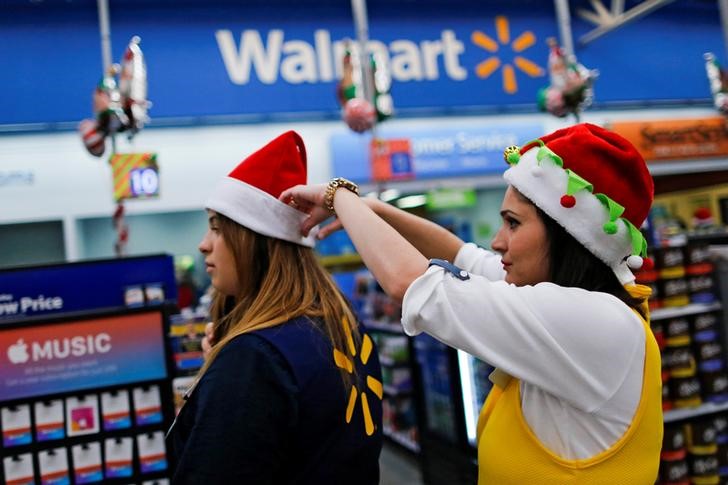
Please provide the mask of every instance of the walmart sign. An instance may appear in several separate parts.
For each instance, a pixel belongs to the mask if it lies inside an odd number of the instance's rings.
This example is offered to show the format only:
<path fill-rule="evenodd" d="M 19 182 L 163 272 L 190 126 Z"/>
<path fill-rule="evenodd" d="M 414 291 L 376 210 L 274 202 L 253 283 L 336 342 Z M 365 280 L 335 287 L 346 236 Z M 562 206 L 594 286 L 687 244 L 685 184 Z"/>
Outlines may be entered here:
<path fill-rule="evenodd" d="M 152 0 L 111 12 L 113 56 L 118 61 L 131 35 L 140 35 L 147 63 L 152 120 L 171 118 L 194 124 L 214 116 L 224 120 L 242 116 L 255 120 L 302 116 L 339 117 L 335 91 L 347 38 L 355 37 L 349 2 L 276 2 L 272 7 L 225 0 L 212 0 L 203 7 L 185 1 L 171 9 L 168 1 Z M 407 114 L 451 114 L 477 109 L 535 111 L 537 91 L 548 83 L 546 39 L 559 33 L 552 2 L 459 2 L 448 9 L 426 2 L 422 4 L 371 1 L 368 49 L 386 61 L 393 79 L 392 94 L 397 111 Z M 90 96 L 101 74 L 98 20 L 95 3 L 88 2 L 67 10 L 51 1 L 27 6 L 23 1 L 4 7 L 0 22 L 3 39 L 0 55 L 9 64 L 0 80 L 0 125 L 75 121 L 91 116 Z M 595 88 L 596 103 L 641 104 L 665 100 L 707 100 L 710 94 L 701 54 L 712 49 L 727 65 L 716 2 L 676 1 L 577 50 L 580 62 L 601 72 Z M 576 38 L 593 28 L 573 14 L 573 30 Z"/>
<path fill-rule="evenodd" d="M 329 82 L 340 79 L 342 75 L 340 62 L 346 49 L 346 40 L 339 40 L 332 43 L 330 31 L 324 30 L 315 30 L 313 44 L 299 39 L 284 40 L 285 32 L 277 29 L 269 32 L 264 43 L 258 30 L 246 30 L 241 33 L 239 46 L 235 41 L 233 33 L 228 30 L 217 31 L 216 38 L 230 81 L 237 85 L 249 84 L 252 69 L 260 82 L 270 85 L 277 83 L 279 78 L 290 84 Z M 465 47 L 452 30 L 443 30 L 439 39 L 422 41 L 418 43 L 405 39 L 397 39 L 387 44 L 377 41 L 369 42 L 367 48 L 379 59 L 385 60 L 393 80 L 400 82 L 441 79 L 439 63 L 444 65 L 444 75 L 451 80 L 462 80 L 467 78 L 467 71 L 459 62 Z"/>

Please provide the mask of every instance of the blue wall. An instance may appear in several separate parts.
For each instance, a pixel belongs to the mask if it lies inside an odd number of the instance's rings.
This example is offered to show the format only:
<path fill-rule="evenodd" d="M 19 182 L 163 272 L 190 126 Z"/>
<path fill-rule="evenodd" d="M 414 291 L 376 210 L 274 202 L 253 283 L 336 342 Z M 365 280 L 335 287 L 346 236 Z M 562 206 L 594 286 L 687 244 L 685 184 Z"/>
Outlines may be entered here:
<path fill-rule="evenodd" d="M 118 1 L 110 1 L 113 58 L 118 61 L 130 37 L 140 35 L 148 66 L 150 99 L 154 102 L 150 114 L 157 125 L 312 117 L 333 118 L 340 112 L 335 98 L 335 60 L 330 43 L 355 35 L 349 1 L 284 2 L 180 1 Z M 370 38 L 378 41 L 391 61 L 395 77 L 392 92 L 399 115 L 465 113 L 475 110 L 536 110 L 536 92 L 549 82 L 545 70 L 548 52 L 545 38 L 558 35 L 553 3 L 522 0 L 510 2 L 374 0 L 369 2 Z M 38 3 L 10 0 L 0 7 L 0 56 L 3 74 L 0 79 L 0 125 L 14 124 L 75 122 L 91 116 L 91 93 L 102 71 L 96 2 L 50 0 Z M 710 95 L 701 54 L 709 49 L 726 61 L 717 3 L 682 0 L 673 3 L 577 49 L 579 60 L 587 67 L 601 70 L 595 90 L 597 104 L 613 106 L 695 102 L 706 104 Z M 517 92 L 510 94 L 503 91 L 502 66 L 513 63 L 517 54 L 543 68 L 543 76 L 531 77 L 516 67 Z M 574 39 L 594 28 L 576 16 L 576 8 L 589 5 L 587 1 L 571 1 Z M 501 67 L 486 78 L 479 78 L 474 68 L 489 57 L 498 57 Z M 535 43 L 516 54 L 512 42 L 526 32 L 532 32 Z M 496 42 L 495 53 L 477 46 L 472 33 L 481 32 Z M 499 39 L 495 25 L 496 16 L 504 16 L 509 26 L 509 37 Z M 244 54 L 259 60 L 244 63 Z"/>

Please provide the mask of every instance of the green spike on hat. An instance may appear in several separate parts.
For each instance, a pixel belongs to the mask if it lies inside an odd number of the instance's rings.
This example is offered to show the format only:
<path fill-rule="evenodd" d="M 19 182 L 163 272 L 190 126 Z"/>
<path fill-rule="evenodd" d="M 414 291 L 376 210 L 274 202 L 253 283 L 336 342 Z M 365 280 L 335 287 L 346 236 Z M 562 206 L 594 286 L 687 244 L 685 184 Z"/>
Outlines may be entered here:
<path fill-rule="evenodd" d="M 624 212 L 625 208 L 604 194 L 599 193 L 595 195 L 599 200 L 607 209 L 609 213 L 609 221 L 604 224 L 603 227 L 604 232 L 608 234 L 615 234 L 619 231 L 616 222 Z"/>
<path fill-rule="evenodd" d="M 566 171 L 568 178 L 566 194 L 561 197 L 560 202 L 563 207 L 570 208 L 575 206 L 576 202 L 574 195 L 578 190 L 587 190 L 592 193 L 593 189 L 593 185 L 568 168 Z"/>

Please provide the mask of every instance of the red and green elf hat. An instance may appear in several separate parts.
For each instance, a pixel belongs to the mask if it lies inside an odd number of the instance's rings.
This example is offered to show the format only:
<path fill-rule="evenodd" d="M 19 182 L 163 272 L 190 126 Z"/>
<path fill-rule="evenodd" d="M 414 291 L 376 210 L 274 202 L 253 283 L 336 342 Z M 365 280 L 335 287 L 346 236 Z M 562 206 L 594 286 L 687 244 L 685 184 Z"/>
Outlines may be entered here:
<path fill-rule="evenodd" d="M 623 284 L 632 282 L 634 277 L 630 269 L 639 269 L 645 262 L 647 244 L 639 229 L 647 216 L 653 200 L 654 187 L 652 178 L 642 157 L 631 143 L 619 135 L 595 125 L 585 123 L 559 130 L 527 144 L 524 148 L 512 147 L 506 148 L 505 157 L 510 166 L 503 176 L 510 184 L 561 225 L 582 244 L 611 268 Z"/>

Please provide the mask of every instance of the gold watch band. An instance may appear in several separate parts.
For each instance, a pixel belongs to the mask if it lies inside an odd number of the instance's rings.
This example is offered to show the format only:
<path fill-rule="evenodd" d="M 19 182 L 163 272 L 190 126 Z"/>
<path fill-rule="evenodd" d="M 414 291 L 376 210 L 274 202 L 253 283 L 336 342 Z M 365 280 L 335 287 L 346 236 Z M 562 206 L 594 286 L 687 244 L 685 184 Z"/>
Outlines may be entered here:
<path fill-rule="evenodd" d="M 336 192 L 339 188 L 343 188 L 352 192 L 357 195 L 359 194 L 358 185 L 342 177 L 337 177 L 330 180 L 327 186 L 324 196 L 324 207 L 332 213 L 335 214 L 334 205 L 334 197 Z"/>

